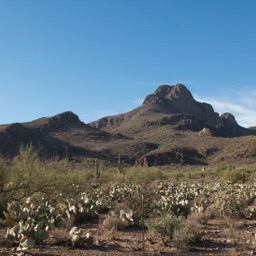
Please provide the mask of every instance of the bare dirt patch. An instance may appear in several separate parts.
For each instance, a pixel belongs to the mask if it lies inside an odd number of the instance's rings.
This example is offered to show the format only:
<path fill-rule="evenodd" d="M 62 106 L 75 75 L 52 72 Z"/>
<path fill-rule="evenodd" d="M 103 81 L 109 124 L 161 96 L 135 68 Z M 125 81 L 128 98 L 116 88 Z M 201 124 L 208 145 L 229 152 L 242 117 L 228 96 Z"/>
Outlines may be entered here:
<path fill-rule="evenodd" d="M 82 225 L 80 227 L 93 234 L 94 242 L 92 245 L 85 245 L 79 248 L 73 248 L 69 238 L 69 231 L 64 229 L 56 229 L 51 231 L 48 239 L 43 244 L 31 249 L 27 250 L 23 255 L 46 256 L 72 256 L 89 255 L 94 256 L 107 255 L 111 256 L 138 255 L 150 255 L 154 256 L 161 255 L 203 255 L 207 256 L 214 255 L 256 255 L 256 251 L 253 242 L 255 239 L 256 221 L 244 220 L 240 221 L 226 220 L 209 220 L 207 224 L 199 226 L 201 235 L 201 241 L 193 245 L 186 250 L 179 250 L 164 246 L 160 238 L 146 231 L 145 234 L 145 242 L 143 246 L 143 240 L 142 231 L 137 228 L 130 227 L 123 231 L 109 230 L 104 227 L 101 223 L 97 223 Z M 4 240 L 5 229 L 1 227 L 0 236 L 1 236 L 0 251 L 0 256 L 22 255 L 14 250 L 18 245 Z M 142 249 L 144 245 L 145 250 Z"/>

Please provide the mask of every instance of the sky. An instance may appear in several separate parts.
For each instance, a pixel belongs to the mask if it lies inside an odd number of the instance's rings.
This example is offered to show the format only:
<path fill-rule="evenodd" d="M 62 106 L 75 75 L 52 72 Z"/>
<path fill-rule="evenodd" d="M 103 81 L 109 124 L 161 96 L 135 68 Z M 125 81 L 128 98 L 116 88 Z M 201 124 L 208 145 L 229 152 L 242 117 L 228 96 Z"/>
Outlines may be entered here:
<path fill-rule="evenodd" d="M 49 117 L 65 111 L 71 111 L 78 115 L 81 120 L 87 123 L 105 116 L 123 113 L 138 107 L 146 96 L 154 92 L 159 85 L 183 83 L 198 101 L 210 103 L 218 114 L 229 112 L 235 116 L 238 123 L 245 127 L 256 126 L 256 1 L 251 0 L 110 0 L 0 0 L 0 124 L 29 121 L 42 117 Z"/>

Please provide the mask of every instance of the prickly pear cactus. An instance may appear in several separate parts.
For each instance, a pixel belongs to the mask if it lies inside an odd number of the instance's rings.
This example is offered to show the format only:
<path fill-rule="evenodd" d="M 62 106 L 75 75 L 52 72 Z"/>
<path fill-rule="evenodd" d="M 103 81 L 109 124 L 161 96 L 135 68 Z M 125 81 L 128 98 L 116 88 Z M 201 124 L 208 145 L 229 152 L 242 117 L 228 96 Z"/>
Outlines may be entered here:
<path fill-rule="evenodd" d="M 38 223 L 34 222 L 36 221 L 28 217 L 27 221 L 20 221 L 18 224 L 11 228 L 8 228 L 7 231 L 5 238 L 11 241 L 18 241 L 19 245 L 18 250 L 25 250 L 31 247 L 34 247 L 36 243 L 40 243 L 42 241 L 47 239 L 48 237 L 48 229 L 42 221 Z"/>
<path fill-rule="evenodd" d="M 19 218 L 19 222 L 12 227 L 7 229 L 5 238 L 9 240 L 19 242 L 18 250 L 25 250 L 35 245 L 40 243 L 48 238 L 48 232 L 49 228 L 53 226 L 60 218 L 59 214 L 55 208 L 50 205 L 47 201 L 40 204 L 36 205 L 27 200 L 23 205 L 16 202 L 12 202 L 8 204 L 7 209 L 6 216 L 13 221 Z"/>

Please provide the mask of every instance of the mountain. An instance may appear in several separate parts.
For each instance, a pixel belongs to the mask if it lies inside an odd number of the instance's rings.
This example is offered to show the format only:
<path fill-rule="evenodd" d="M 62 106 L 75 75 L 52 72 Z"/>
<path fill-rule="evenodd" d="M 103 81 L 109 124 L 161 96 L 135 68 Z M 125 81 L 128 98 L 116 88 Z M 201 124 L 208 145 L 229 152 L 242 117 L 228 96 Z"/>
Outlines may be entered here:
<path fill-rule="evenodd" d="M 210 104 L 197 102 L 193 97 L 189 90 L 182 84 L 178 84 L 174 86 L 164 85 L 158 87 L 154 93 L 147 96 L 141 106 L 127 113 L 103 118 L 90 124 L 93 127 L 108 131 L 119 130 L 123 132 L 128 132 L 131 127 L 152 125 L 156 124 L 163 125 L 173 125 L 176 130 L 186 130 L 199 131 L 205 128 L 210 129 L 211 133 L 216 136 L 227 137 L 235 137 L 247 135 L 255 135 L 255 131 L 252 129 L 247 129 L 238 125 L 233 115 L 229 113 L 225 113 L 220 116 L 215 112 Z"/>
<path fill-rule="evenodd" d="M 18 153 L 21 146 L 32 145 L 39 150 L 42 155 L 46 157 L 66 157 L 68 153 L 70 157 L 78 156 L 82 156 L 86 155 L 95 156 L 95 154 L 91 151 L 70 143 L 62 139 L 58 139 L 58 136 L 54 136 L 54 132 L 56 131 L 60 132 L 69 131 L 76 127 L 76 128 L 85 126 L 88 130 L 94 130 L 90 126 L 86 126 L 86 125 L 79 121 L 77 116 L 70 112 L 66 112 L 55 116 L 51 118 L 41 118 L 37 120 L 31 122 L 25 123 L 16 123 L 8 125 L 0 125 L 0 151 L 3 156 L 8 157 L 14 157 Z"/>
<path fill-rule="evenodd" d="M 7 125 L 0 125 L 0 153 L 5 157 L 14 157 L 18 153 L 21 146 L 33 145 L 43 157 L 57 157 L 62 158 L 67 157 L 70 159 L 94 159 L 96 158 L 110 162 L 117 160 L 119 152 L 119 147 L 127 149 L 122 151 L 124 155 L 123 160 L 130 164 L 134 161 L 129 158 L 129 155 L 138 156 L 138 151 L 142 154 L 151 150 L 157 146 L 150 143 L 138 143 L 132 139 L 122 134 L 112 134 L 95 128 L 80 121 L 78 116 L 69 111 L 50 117 L 46 117 L 25 123 L 18 123 Z"/>
<path fill-rule="evenodd" d="M 157 88 L 155 92 L 147 96 L 141 106 L 133 110 L 126 113 L 102 118 L 89 124 L 93 127 L 111 133 L 120 133 L 130 137 L 142 143 L 149 142 L 157 145 L 157 148 L 134 160 L 136 164 L 148 166 L 156 165 L 181 164 L 205 164 L 225 162 L 238 162 L 240 161 L 253 162 L 256 155 L 256 151 L 255 147 L 256 143 L 256 131 L 252 129 L 247 129 L 238 125 L 234 116 L 230 113 L 225 113 L 221 115 L 215 112 L 210 104 L 198 102 L 195 100 L 189 90 L 181 84 L 171 86 L 167 85 L 162 85 Z"/>
<path fill-rule="evenodd" d="M 187 88 L 181 84 L 171 86 L 167 85 L 159 86 L 153 94 L 147 95 L 142 105 L 126 113 L 102 118 L 94 122 L 87 124 L 83 123 L 76 114 L 69 111 L 50 117 L 44 117 L 30 122 L 5 125 L 0 125 L 0 153 L 6 157 L 14 157 L 18 152 L 21 145 L 33 145 L 43 157 L 67 157 L 71 160 L 82 161 L 90 161 L 96 158 L 109 163 L 116 163 L 120 152 L 123 163 L 131 165 L 135 164 L 145 166 L 177 164 L 189 165 L 196 164 L 202 165 L 226 163 L 254 163 L 256 155 L 256 129 L 247 129 L 238 125 L 232 113 L 225 113 L 220 115 L 213 110 L 212 106 L 206 103 L 197 102 Z"/>

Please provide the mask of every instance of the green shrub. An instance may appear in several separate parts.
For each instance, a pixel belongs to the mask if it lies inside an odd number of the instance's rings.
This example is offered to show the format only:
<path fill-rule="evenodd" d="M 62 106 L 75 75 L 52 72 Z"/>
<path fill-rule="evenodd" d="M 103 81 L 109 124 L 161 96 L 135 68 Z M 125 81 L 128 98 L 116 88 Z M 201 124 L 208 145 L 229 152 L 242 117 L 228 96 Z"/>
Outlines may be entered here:
<path fill-rule="evenodd" d="M 185 173 L 180 171 L 174 171 L 176 172 L 171 172 L 168 174 L 168 178 L 172 179 L 176 179 L 177 181 L 185 178 Z"/>
<path fill-rule="evenodd" d="M 246 177 L 247 177 L 247 173 L 243 170 L 237 169 L 233 169 L 231 170 L 223 170 L 219 172 L 220 178 L 224 180 L 227 180 L 233 182 L 245 181 Z"/>
<path fill-rule="evenodd" d="M 149 231 L 157 234 L 161 236 L 161 238 L 165 245 L 171 245 L 175 232 L 180 229 L 183 222 L 184 222 L 184 218 L 177 217 L 172 215 L 166 214 L 166 215 L 159 217 L 151 218 L 146 221 L 146 226 L 148 227 Z"/>
<path fill-rule="evenodd" d="M 166 246 L 170 246 L 181 249 L 185 249 L 190 245 L 200 239 L 200 235 L 199 231 L 194 223 L 188 221 L 183 218 L 172 215 L 167 214 L 167 215 L 160 217 L 156 218 L 152 218 L 147 221 L 146 224 L 149 229 L 149 231 L 161 236 L 162 241 Z"/>
<path fill-rule="evenodd" d="M 45 162 L 39 156 L 37 152 L 31 147 L 26 147 L 28 148 L 21 147 L 19 154 L 6 165 L 5 165 L 1 159 L 0 168 L 1 183 L 0 194 L 1 200 L 4 205 L 12 200 L 19 201 L 27 197 L 37 193 L 43 193 L 54 194 L 58 181 L 56 178 L 52 178 L 53 174 L 50 174 L 50 171 L 46 169 Z M 5 174 L 8 173 L 8 175 Z"/>
<path fill-rule="evenodd" d="M 235 168 L 235 166 L 225 163 L 222 163 L 218 166 L 217 171 L 218 172 L 219 172 L 223 171 L 228 170 L 228 171 L 236 169 Z"/>
<path fill-rule="evenodd" d="M 243 212 L 246 206 L 246 201 L 244 197 L 238 194 L 238 195 L 230 193 L 226 191 L 220 191 L 213 195 L 213 204 L 209 207 L 213 210 L 213 214 L 215 218 L 221 218 L 219 219 L 226 218 L 233 218 L 237 219 L 245 217 L 244 216 Z"/>
<path fill-rule="evenodd" d="M 161 180 L 166 178 L 166 177 L 162 171 L 158 169 L 153 167 L 151 168 L 136 167 L 132 167 L 128 169 L 127 170 L 125 175 L 127 180 L 139 183 L 150 182 L 157 180 Z"/>
<path fill-rule="evenodd" d="M 192 223 L 184 222 L 182 226 L 180 228 L 175 230 L 172 242 L 172 246 L 179 249 L 185 249 L 190 245 L 194 243 L 199 241 L 201 236 L 200 237 L 200 233 L 197 227 Z"/>

